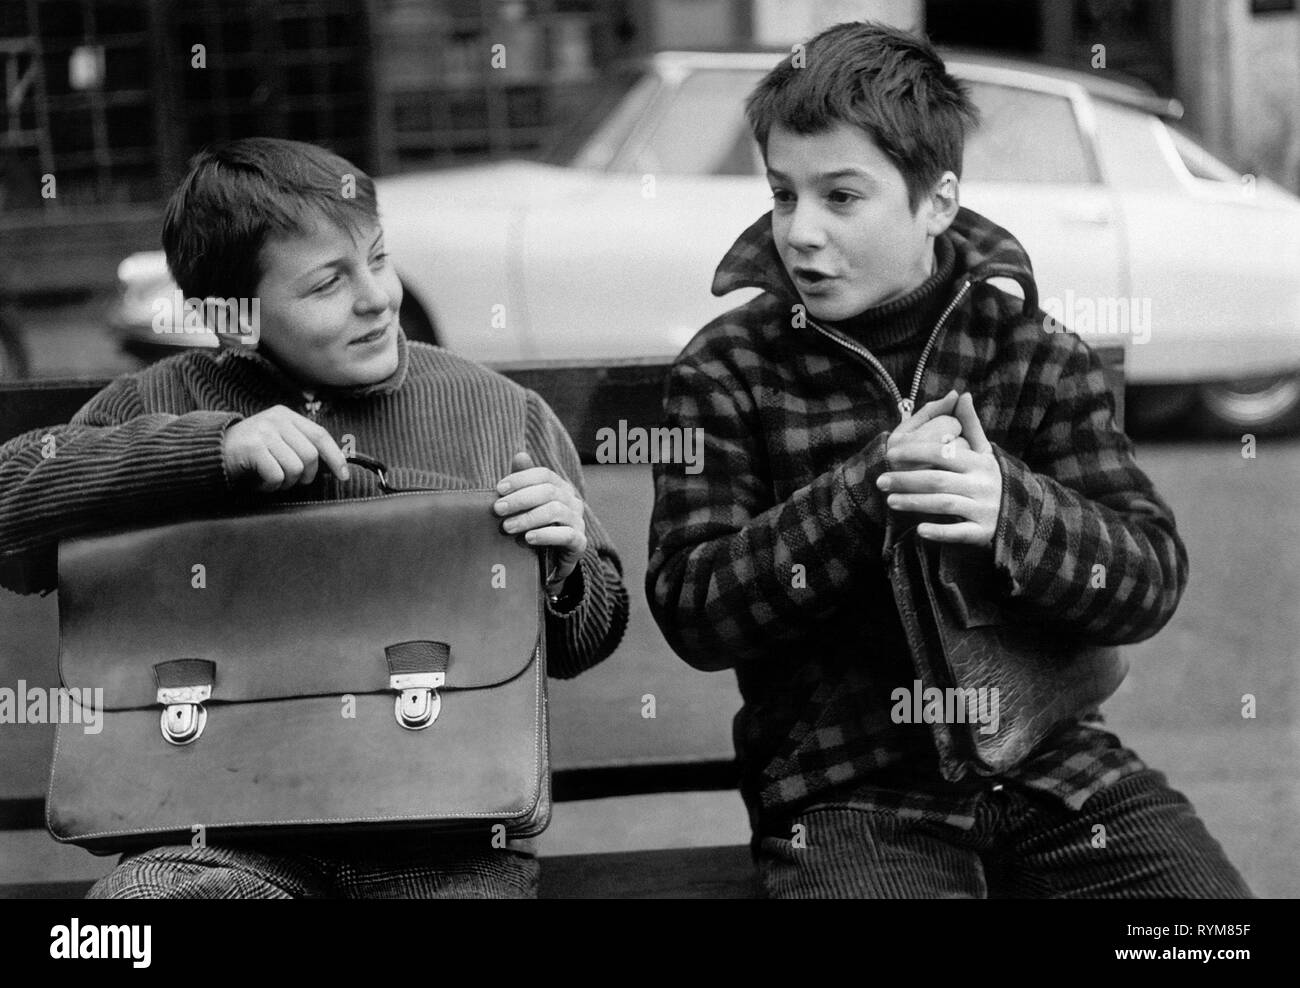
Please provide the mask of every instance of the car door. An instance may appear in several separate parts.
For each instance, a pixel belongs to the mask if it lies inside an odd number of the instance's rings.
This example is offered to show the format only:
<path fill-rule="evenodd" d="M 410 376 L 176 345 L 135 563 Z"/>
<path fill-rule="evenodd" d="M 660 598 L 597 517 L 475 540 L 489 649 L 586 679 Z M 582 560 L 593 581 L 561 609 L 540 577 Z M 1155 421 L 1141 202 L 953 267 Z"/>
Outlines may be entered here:
<path fill-rule="evenodd" d="M 1072 326 L 1071 310 L 1126 295 L 1128 285 L 1123 228 L 1112 191 L 1104 183 L 1093 145 L 1094 124 L 1089 97 L 1078 85 L 1046 76 L 998 67 L 950 62 L 950 71 L 967 81 L 981 116 L 980 126 L 967 138 L 961 186 L 961 203 L 1008 230 L 1025 248 L 1031 260 L 1042 307 L 1054 301 L 1061 306 L 1067 326 Z"/>
<path fill-rule="evenodd" d="M 1300 203 L 1264 179 L 1240 174 L 1212 158 L 1192 140 L 1142 110 L 1098 100 L 1096 108 L 1103 163 L 1121 204 L 1131 247 L 1132 295 L 1152 300 L 1149 339 L 1129 349 L 1127 374 L 1138 383 L 1178 384 L 1295 372 L 1300 361 Z"/>

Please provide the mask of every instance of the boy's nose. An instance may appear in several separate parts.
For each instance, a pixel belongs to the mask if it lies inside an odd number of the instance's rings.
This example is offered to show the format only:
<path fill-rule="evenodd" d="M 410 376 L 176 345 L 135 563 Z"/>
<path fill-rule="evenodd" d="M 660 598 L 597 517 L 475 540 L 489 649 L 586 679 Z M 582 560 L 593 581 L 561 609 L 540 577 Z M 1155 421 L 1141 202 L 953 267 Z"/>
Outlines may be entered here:
<path fill-rule="evenodd" d="M 799 205 L 795 209 L 788 226 L 786 239 L 791 248 L 800 251 L 816 250 L 825 244 L 824 232 L 812 208 Z"/>
<path fill-rule="evenodd" d="M 391 296 L 380 279 L 367 271 L 359 283 L 359 289 L 356 308 L 359 313 L 377 312 L 389 308 L 392 302 Z"/>

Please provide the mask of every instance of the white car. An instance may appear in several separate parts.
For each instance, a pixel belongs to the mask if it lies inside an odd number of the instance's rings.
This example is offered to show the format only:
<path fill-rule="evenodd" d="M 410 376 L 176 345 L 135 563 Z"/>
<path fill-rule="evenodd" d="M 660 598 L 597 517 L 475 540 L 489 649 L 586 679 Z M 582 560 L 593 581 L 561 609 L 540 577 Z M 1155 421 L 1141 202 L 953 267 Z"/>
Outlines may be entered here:
<path fill-rule="evenodd" d="M 1182 114 L 1178 103 L 1094 74 L 950 52 L 948 69 L 969 84 L 983 121 L 966 145 L 961 202 L 1013 232 L 1032 258 L 1042 306 L 1090 342 L 1125 343 L 1130 416 L 1148 419 L 1195 414 L 1204 425 L 1235 432 L 1287 429 L 1300 422 L 1300 200 L 1263 178 L 1239 175 L 1168 123 Z M 772 205 L 761 162 L 743 117 L 743 100 L 779 53 L 665 53 L 653 56 L 564 166 L 519 161 L 394 176 L 376 181 L 388 247 L 407 291 L 402 321 L 411 337 L 432 340 L 482 362 L 673 356 L 707 321 L 749 297 L 741 291 L 720 299 L 709 292 L 713 270 L 737 235 Z M 119 271 L 125 289 L 115 322 L 135 344 L 216 345 L 206 336 L 153 335 L 153 300 L 174 290 L 160 252 L 127 257 Z"/>

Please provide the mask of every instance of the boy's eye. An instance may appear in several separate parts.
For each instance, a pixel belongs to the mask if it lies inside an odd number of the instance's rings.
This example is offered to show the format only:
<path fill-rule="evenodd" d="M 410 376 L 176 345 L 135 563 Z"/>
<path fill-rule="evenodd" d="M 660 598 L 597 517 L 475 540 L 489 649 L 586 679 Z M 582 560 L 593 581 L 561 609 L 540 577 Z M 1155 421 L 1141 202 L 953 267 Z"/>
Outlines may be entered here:
<path fill-rule="evenodd" d="M 321 292 L 329 290 L 337 284 L 340 279 L 337 274 L 333 274 L 326 279 L 316 285 L 312 290 L 314 292 Z"/>
<path fill-rule="evenodd" d="M 773 189 L 773 193 L 772 197 L 775 202 L 780 203 L 788 203 L 794 200 L 793 194 L 789 190 L 777 188 L 779 189 Z"/>
<path fill-rule="evenodd" d="M 836 189 L 829 193 L 828 198 L 834 205 L 845 205 L 854 200 L 862 198 L 849 190 Z"/>
<path fill-rule="evenodd" d="M 372 266 L 381 266 L 386 263 L 389 257 L 389 253 L 381 251 L 373 256 L 370 261 Z"/>

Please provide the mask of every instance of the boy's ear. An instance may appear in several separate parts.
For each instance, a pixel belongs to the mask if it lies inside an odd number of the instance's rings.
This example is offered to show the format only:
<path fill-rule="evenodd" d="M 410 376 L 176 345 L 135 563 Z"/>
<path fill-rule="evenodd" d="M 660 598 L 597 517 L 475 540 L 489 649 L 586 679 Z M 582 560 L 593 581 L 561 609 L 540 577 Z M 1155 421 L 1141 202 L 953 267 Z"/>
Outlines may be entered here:
<path fill-rule="evenodd" d="M 959 207 L 959 181 L 954 172 L 945 171 L 935 184 L 925 204 L 928 211 L 927 220 L 927 232 L 929 236 L 937 236 L 945 231 L 956 217 Z"/>

